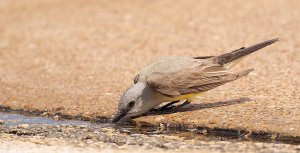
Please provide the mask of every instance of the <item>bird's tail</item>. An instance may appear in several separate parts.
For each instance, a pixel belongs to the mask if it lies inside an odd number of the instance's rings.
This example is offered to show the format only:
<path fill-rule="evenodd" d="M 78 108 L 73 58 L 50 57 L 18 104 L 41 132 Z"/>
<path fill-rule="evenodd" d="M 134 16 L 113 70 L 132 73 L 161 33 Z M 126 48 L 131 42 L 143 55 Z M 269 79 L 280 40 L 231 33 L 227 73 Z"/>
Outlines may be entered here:
<path fill-rule="evenodd" d="M 223 65 L 228 68 L 232 67 L 234 65 L 244 57 L 258 50 L 274 43 L 280 39 L 276 38 L 274 39 L 268 40 L 254 45 L 249 47 L 243 47 L 239 49 L 233 51 L 229 53 L 223 54 L 215 57 L 218 64 Z"/>

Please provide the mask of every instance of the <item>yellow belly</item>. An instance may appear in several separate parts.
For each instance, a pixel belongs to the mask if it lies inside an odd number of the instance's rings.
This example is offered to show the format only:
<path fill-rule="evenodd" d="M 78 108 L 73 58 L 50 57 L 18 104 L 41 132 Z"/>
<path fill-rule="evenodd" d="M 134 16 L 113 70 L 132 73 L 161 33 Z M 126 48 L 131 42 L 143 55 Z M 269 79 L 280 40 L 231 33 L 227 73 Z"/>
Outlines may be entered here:
<path fill-rule="evenodd" d="M 168 101 L 175 101 L 182 100 L 186 99 L 191 100 L 198 96 L 202 94 L 203 93 L 195 93 L 193 94 L 189 94 L 178 96 L 179 97 L 168 98 Z"/>

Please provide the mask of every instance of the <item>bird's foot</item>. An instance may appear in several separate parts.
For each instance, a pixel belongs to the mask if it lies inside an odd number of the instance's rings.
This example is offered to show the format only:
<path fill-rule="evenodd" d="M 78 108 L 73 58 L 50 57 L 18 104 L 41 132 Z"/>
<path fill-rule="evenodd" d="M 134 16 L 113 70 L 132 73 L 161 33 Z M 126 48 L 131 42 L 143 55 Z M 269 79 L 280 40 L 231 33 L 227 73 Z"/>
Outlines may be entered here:
<path fill-rule="evenodd" d="M 173 105 L 180 102 L 181 101 L 173 101 L 169 103 L 158 108 L 154 108 L 149 111 L 162 112 L 178 109 L 181 108 L 191 103 L 191 101 L 189 100 L 185 100 L 185 102 L 182 102 L 184 103 L 177 105 Z"/>

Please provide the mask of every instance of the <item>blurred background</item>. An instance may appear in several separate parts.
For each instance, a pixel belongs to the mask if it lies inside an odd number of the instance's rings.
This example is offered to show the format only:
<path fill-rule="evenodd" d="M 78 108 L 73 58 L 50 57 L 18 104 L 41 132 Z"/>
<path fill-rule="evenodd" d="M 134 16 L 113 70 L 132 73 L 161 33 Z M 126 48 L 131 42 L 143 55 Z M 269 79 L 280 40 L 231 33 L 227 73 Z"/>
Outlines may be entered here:
<path fill-rule="evenodd" d="M 295 0 L 276 0 L 272 1 L 266 0 L 242 1 L 195 0 L 179 1 L 166 0 L 160 1 L 148 1 L 144 0 L 136 1 L 125 0 L 112 2 L 107 0 L 63 0 L 24 0 L 20 1 L 12 0 L 0 0 L 0 77 L 2 81 L 2 86 L 17 86 L 22 89 L 18 92 L 24 92 L 22 98 L 12 91 L 1 97 L 1 103 L 9 102 L 9 99 L 18 99 L 24 102 L 15 107 L 34 107 L 38 109 L 48 108 L 50 104 L 56 103 L 55 109 L 64 109 L 60 102 L 73 103 L 71 111 L 78 111 L 84 107 L 80 101 L 87 101 L 94 106 L 101 101 L 108 101 L 112 103 L 114 108 L 119 95 L 131 83 L 134 76 L 140 69 L 156 60 L 166 56 L 190 56 L 215 55 L 236 49 L 240 47 L 276 37 L 280 38 L 281 42 L 276 47 L 276 51 L 263 51 L 246 61 L 254 67 L 260 66 L 256 72 L 260 74 L 267 73 L 264 68 L 276 71 L 283 70 L 277 73 L 299 73 L 299 67 L 299 45 L 300 38 L 298 33 L 300 21 L 299 1 Z M 268 63 L 253 64 L 253 60 Z M 271 68 L 269 64 L 275 64 L 277 69 Z M 38 99 L 39 105 L 31 104 Z M 101 110 L 100 106 L 93 111 Z M 79 101 L 78 105 L 73 101 Z"/>
<path fill-rule="evenodd" d="M 242 62 L 238 68 L 255 68 L 254 73 L 249 77 L 207 93 L 207 99 L 198 102 L 208 102 L 245 97 L 256 100 L 252 103 L 243 105 L 244 111 L 240 107 L 220 108 L 211 112 L 222 112 L 225 117 L 213 122 L 214 126 L 219 126 L 223 121 L 230 122 L 230 114 L 234 116 L 248 116 L 237 121 L 232 127 L 252 128 L 251 122 L 265 123 L 265 128 L 278 127 L 278 130 L 286 130 L 285 124 L 299 123 L 300 61 L 300 38 L 299 34 L 300 24 L 300 1 L 294 0 L 257 0 L 247 1 L 229 0 L 225 1 L 213 0 L 149 0 L 127 0 L 117 1 L 101 0 L 0 0 L 0 106 L 12 109 L 19 109 L 29 111 L 37 110 L 51 114 L 59 113 L 74 116 L 82 116 L 88 119 L 102 118 L 108 120 L 115 113 L 120 95 L 133 81 L 134 76 L 144 67 L 163 57 L 172 56 L 199 56 L 216 55 L 277 37 L 281 40 L 273 46 L 253 55 Z M 219 113 L 211 113 L 207 109 L 202 114 L 210 114 L 209 118 L 220 117 Z M 158 123 L 154 118 L 150 118 L 140 120 Z M 202 121 L 196 114 L 195 119 L 205 125 L 208 121 Z M 190 115 L 195 115 L 190 112 L 185 112 L 181 116 Z M 252 121 L 249 123 L 237 124 L 246 120 Z M 170 115 L 173 120 L 179 117 Z M 300 126 L 295 126 L 296 129 L 300 130 Z M 181 120 L 175 123 L 182 123 Z"/>

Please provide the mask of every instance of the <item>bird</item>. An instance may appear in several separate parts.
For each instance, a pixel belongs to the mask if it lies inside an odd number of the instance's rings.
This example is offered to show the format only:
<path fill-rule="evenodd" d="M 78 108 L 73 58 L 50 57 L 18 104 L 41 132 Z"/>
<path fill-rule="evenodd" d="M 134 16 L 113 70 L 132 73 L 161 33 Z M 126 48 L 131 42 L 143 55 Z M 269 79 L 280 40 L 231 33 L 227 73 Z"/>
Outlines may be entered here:
<path fill-rule="evenodd" d="M 272 44 L 278 41 L 278 38 L 274 38 L 248 47 L 243 47 L 228 53 L 222 54 L 218 56 L 179 57 L 168 57 L 157 61 L 141 70 L 140 73 L 135 76 L 133 80 L 133 84 L 121 95 L 117 112 L 111 121 L 115 123 L 121 120 L 134 118 L 145 114 L 159 105 L 163 103 L 168 103 L 157 110 L 161 110 L 169 108 L 174 104 L 180 101 L 185 100 L 185 101 L 180 107 L 188 104 L 196 97 L 206 91 L 210 90 L 227 83 L 243 77 L 247 75 L 254 70 L 253 68 L 244 70 L 239 72 L 230 72 L 231 68 L 248 55 L 254 52 Z"/>

